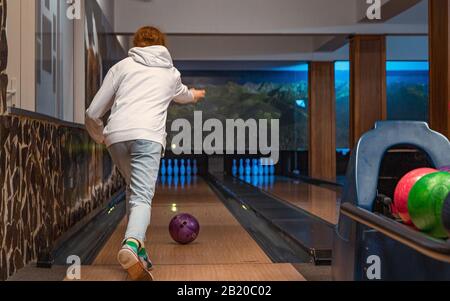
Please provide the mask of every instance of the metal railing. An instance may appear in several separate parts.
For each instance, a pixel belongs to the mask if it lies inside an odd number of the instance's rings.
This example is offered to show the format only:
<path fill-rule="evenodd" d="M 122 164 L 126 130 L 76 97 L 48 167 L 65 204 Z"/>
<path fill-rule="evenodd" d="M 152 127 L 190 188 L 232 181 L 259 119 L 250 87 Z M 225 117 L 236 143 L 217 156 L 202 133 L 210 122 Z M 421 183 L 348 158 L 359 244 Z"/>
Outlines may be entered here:
<path fill-rule="evenodd" d="M 341 205 L 341 213 L 344 215 L 357 222 L 375 230 L 411 248 L 424 255 L 443 262 L 450 263 L 450 241 L 446 241 L 433 238 L 388 218 L 378 214 L 373 213 L 364 209 L 358 207 L 350 203 L 345 203 Z"/>

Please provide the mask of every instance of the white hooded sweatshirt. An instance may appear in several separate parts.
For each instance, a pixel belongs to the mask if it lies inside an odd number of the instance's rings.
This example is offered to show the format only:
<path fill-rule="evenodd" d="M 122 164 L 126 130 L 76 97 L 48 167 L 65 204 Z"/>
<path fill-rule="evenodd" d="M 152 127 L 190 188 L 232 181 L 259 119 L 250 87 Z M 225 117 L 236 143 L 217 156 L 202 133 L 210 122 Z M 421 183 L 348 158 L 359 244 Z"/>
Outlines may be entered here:
<path fill-rule="evenodd" d="M 169 51 L 164 46 L 152 46 L 144 48 L 134 48 L 129 51 L 129 57 L 123 60 L 111 68 L 105 78 L 103 84 L 86 113 L 86 126 L 89 133 L 96 142 L 109 146 L 121 142 L 141 139 L 160 143 L 165 149 L 166 143 L 166 132 L 167 110 L 172 101 L 183 104 L 194 103 L 193 93 L 182 83 L 180 72 L 174 67 Z M 105 128 L 101 118 L 111 109 L 111 114 Z"/>

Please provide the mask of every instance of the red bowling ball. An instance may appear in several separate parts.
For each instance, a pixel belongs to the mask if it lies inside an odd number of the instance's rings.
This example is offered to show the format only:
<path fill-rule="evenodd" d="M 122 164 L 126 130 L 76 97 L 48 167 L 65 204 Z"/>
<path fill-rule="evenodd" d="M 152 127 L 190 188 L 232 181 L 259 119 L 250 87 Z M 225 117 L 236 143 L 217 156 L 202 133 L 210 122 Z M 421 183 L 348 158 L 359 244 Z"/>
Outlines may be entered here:
<path fill-rule="evenodd" d="M 412 171 L 407 174 L 401 179 L 397 185 L 394 195 L 394 205 L 399 216 L 406 225 L 412 225 L 412 221 L 408 211 L 408 202 L 409 194 L 414 185 L 423 177 L 432 173 L 439 172 L 435 169 L 427 168 L 421 168 Z"/>
<path fill-rule="evenodd" d="M 393 204 L 390 206 L 392 214 L 395 218 L 400 218 L 398 210 L 396 206 L 394 205 L 396 204 Z"/>
<path fill-rule="evenodd" d="M 169 231 L 171 236 L 174 241 L 180 244 L 184 245 L 189 244 L 196 240 L 199 234 L 200 228 L 199 222 L 196 218 L 189 214 L 179 214 L 172 219 L 169 226 Z"/>

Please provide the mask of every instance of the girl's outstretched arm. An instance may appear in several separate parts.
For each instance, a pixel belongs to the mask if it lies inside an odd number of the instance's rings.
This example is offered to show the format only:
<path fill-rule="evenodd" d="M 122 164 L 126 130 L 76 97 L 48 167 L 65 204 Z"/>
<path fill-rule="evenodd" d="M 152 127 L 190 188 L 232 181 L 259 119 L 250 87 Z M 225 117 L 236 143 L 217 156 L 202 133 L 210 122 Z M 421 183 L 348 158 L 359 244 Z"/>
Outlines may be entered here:
<path fill-rule="evenodd" d="M 104 125 L 102 119 L 107 112 L 111 109 L 114 103 L 114 98 L 116 91 L 114 80 L 114 74 L 112 70 L 110 70 L 104 80 L 102 85 L 100 89 L 96 95 L 90 106 L 86 112 L 86 120 L 85 122 L 87 130 L 92 138 L 99 144 L 103 144 L 105 139 L 103 133 L 104 129 Z"/>
<path fill-rule="evenodd" d="M 182 104 L 194 104 L 196 103 L 205 97 L 207 91 L 203 90 L 190 89 L 182 83 L 181 78 L 180 76 L 178 80 L 174 101 L 177 103 Z"/>

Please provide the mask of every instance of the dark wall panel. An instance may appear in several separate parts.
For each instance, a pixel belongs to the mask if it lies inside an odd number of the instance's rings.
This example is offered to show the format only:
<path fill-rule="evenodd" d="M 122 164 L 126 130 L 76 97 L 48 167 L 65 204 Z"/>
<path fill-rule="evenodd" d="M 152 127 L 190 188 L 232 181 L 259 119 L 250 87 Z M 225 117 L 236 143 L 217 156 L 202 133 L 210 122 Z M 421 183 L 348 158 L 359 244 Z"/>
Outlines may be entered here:
<path fill-rule="evenodd" d="M 429 33 L 430 63 L 430 109 L 429 116 L 431 128 L 445 135 L 450 139 L 450 5 L 448 1 L 436 0 L 429 0 Z"/>

